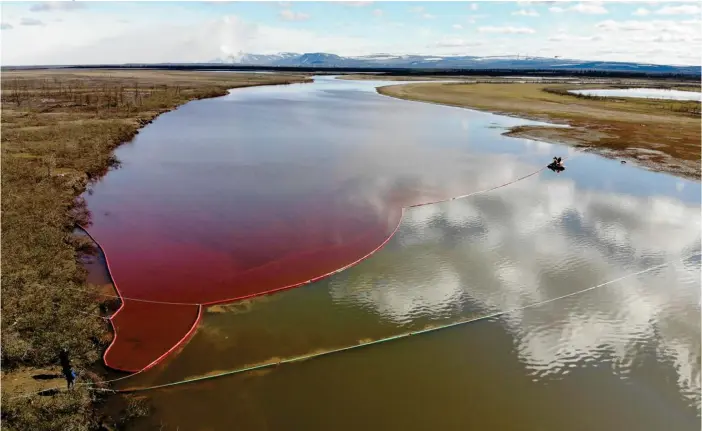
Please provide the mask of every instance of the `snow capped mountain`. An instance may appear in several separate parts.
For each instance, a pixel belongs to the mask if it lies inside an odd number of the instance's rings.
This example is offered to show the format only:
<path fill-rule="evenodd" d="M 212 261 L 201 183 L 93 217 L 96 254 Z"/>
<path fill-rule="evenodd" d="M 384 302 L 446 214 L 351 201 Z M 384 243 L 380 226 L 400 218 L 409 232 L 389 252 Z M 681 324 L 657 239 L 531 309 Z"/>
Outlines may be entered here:
<path fill-rule="evenodd" d="M 214 60 L 210 63 L 278 67 L 304 67 L 337 68 L 341 67 L 356 68 L 410 68 L 433 69 L 532 69 L 626 71 L 669 73 L 700 74 L 700 66 L 684 66 L 656 65 L 645 63 L 598 61 L 585 61 L 574 59 L 535 57 L 529 57 L 514 55 L 480 57 L 476 56 L 442 56 L 375 54 L 362 56 L 346 57 L 328 53 L 303 53 L 252 54 L 241 53 Z"/>

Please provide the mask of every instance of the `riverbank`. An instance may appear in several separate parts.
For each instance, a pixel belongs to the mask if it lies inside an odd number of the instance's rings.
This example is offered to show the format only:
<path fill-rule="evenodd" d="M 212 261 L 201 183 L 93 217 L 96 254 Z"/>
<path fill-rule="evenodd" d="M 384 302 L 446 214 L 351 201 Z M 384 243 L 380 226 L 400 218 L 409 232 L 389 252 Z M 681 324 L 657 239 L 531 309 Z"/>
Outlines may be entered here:
<path fill-rule="evenodd" d="M 80 386 L 72 391 L 40 396 L 14 398 L 25 393 L 66 385 L 56 368 L 58 349 L 66 346 L 71 353 L 72 364 L 80 373 L 80 382 L 103 380 L 100 354 L 111 338 L 110 326 L 100 316 L 104 311 L 104 299 L 92 293 L 79 257 L 93 252 L 91 243 L 73 233 L 74 225 L 89 223 L 90 215 L 80 197 L 90 183 L 120 163 L 111 152 L 119 145 L 130 140 L 145 125 L 161 114 L 193 100 L 225 95 L 232 88 L 286 84 L 311 81 L 304 75 L 145 71 L 74 71 L 49 70 L 41 71 L 4 72 L 2 82 L 2 295 L 2 422 L 7 429 L 96 429 L 99 425 L 96 407 L 103 397 Z M 133 410 L 144 410 L 132 400 L 123 404 Z M 114 425 L 119 417 L 104 419 Z M 124 411 L 116 416 L 124 417 L 134 414 Z"/>
<path fill-rule="evenodd" d="M 498 114 L 554 123 L 571 127 L 518 126 L 508 131 L 506 135 L 574 146 L 610 158 L 629 160 L 650 170 L 665 172 L 691 179 L 700 180 L 700 102 L 626 98 L 596 98 L 571 95 L 565 91 L 573 86 L 568 84 L 520 83 L 418 83 L 380 87 L 376 90 L 381 94 L 402 99 L 434 103 L 493 112 Z M 596 88 L 605 88 L 608 86 L 599 84 Z M 593 88 L 589 85 L 580 88 Z"/>

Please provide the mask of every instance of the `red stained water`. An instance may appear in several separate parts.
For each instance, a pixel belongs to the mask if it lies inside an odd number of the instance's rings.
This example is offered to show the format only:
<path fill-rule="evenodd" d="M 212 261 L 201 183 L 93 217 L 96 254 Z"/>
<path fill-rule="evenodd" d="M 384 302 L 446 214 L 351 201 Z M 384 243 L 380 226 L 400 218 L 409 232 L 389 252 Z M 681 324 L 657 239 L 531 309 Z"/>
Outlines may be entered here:
<path fill-rule="evenodd" d="M 435 119 L 426 125 L 426 110 L 446 109 L 393 100 L 365 92 L 350 92 L 342 99 L 315 85 L 238 90 L 226 98 L 194 102 L 163 116 L 140 133 L 134 142 L 117 149 L 123 167 L 108 174 L 86 198 L 93 217 L 89 232 L 103 246 L 115 283 L 125 300 L 113 320 L 116 338 L 104 356 L 108 367 L 134 372 L 152 364 L 184 340 L 197 323 L 201 304 L 226 302 L 295 285 L 334 271 L 368 255 L 384 243 L 399 224 L 404 206 L 472 191 L 477 187 L 469 165 L 454 151 L 439 152 L 442 125 Z M 191 304 L 175 305 L 136 301 L 128 298 Z"/>
<path fill-rule="evenodd" d="M 229 226 L 201 220 L 195 231 L 207 227 L 216 232 L 217 236 L 202 234 L 200 243 L 179 235 L 179 229 L 171 230 L 168 223 L 148 223 L 138 230 L 130 223 L 96 223 L 89 231 L 101 245 L 108 258 L 111 271 L 122 297 L 159 301 L 196 304 L 210 304 L 231 301 L 292 286 L 334 271 L 367 255 L 385 241 L 400 222 L 401 210 L 399 206 L 380 219 L 352 208 L 339 208 L 340 212 L 311 206 L 308 213 L 291 211 L 286 214 L 261 217 L 258 224 L 240 231 Z M 200 311 L 198 305 L 161 304 L 127 299 L 112 321 L 118 337 L 105 355 L 106 363 L 113 368 L 136 372 L 150 364 L 178 343 L 196 323 Z M 124 233 L 131 232 L 139 233 L 133 236 Z"/>

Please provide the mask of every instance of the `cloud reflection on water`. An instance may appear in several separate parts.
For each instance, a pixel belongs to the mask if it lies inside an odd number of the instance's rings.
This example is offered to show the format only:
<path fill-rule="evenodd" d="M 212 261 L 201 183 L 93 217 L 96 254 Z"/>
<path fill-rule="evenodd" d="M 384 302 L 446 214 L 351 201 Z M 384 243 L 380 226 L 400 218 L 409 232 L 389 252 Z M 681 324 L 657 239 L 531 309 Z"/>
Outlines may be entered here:
<path fill-rule="evenodd" d="M 331 295 L 336 301 L 361 303 L 376 310 L 383 317 L 405 325 L 418 318 L 441 319 L 459 308 L 468 309 L 477 304 L 486 312 L 516 308 L 593 286 L 664 262 L 675 262 L 668 267 L 613 284 L 598 290 L 541 307 L 514 312 L 503 319 L 514 336 L 518 354 L 533 376 L 540 379 L 568 374 L 572 368 L 594 363 L 609 363 L 614 372 L 625 378 L 636 371 L 636 365 L 652 347 L 662 361 L 671 360 L 681 392 L 699 408 L 700 400 L 700 266 L 682 264 L 681 258 L 700 251 L 700 208 L 665 196 L 639 197 L 579 187 L 573 179 L 562 177 L 549 180 L 527 180 L 498 191 L 442 204 L 408 210 L 396 239 L 402 248 L 381 264 L 383 271 L 359 271 L 353 284 L 341 279 L 332 281 Z M 481 175 L 479 183 L 497 184 L 505 177 L 514 178 L 517 161 Z"/>

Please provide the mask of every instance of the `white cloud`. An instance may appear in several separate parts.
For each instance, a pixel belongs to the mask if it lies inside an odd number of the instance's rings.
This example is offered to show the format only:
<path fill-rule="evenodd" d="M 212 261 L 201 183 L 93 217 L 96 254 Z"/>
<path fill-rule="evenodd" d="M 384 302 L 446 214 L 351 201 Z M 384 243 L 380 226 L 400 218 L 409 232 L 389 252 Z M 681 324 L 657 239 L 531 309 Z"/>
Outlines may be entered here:
<path fill-rule="evenodd" d="M 425 8 L 421 6 L 417 6 L 409 9 L 410 12 L 418 15 L 420 18 L 425 19 L 434 19 L 437 17 L 434 15 L 426 12 Z"/>
<path fill-rule="evenodd" d="M 436 47 L 445 48 L 470 47 L 468 46 L 474 47 L 482 44 L 478 41 L 467 41 L 463 39 L 459 38 L 446 38 L 437 42 L 432 46 Z"/>
<path fill-rule="evenodd" d="M 153 21 L 153 17 L 135 17 L 135 21 L 129 25 L 114 25 L 115 17 L 91 15 L 92 20 L 81 16 L 61 23 L 43 27 L 25 27 L 6 32 L 3 36 L 2 57 L 3 65 L 133 63 L 186 62 L 205 62 L 241 52 L 267 54 L 282 52 L 330 52 L 346 55 L 360 55 L 378 52 L 377 41 L 360 37 L 319 34 L 309 30 L 260 25 L 244 21 L 235 16 L 199 21 L 186 25 L 165 24 Z M 94 36 L 86 40 L 86 33 Z"/>
<path fill-rule="evenodd" d="M 490 33 L 513 34 L 532 34 L 536 31 L 527 27 L 497 26 L 484 26 L 478 28 L 478 31 L 482 33 Z"/>
<path fill-rule="evenodd" d="M 622 21 L 607 20 L 595 24 L 595 27 L 603 31 L 614 32 L 620 31 L 623 32 L 648 32 L 650 36 L 654 36 L 667 33 L 685 34 L 691 36 L 698 36 L 702 35 L 702 31 L 699 27 L 701 23 L 697 20 L 685 21 L 660 20 L 644 21 L 634 21 L 636 20 Z"/>
<path fill-rule="evenodd" d="M 649 21 L 621 21 L 607 20 L 595 24 L 595 27 L 601 30 L 606 31 L 648 31 L 654 28 L 653 22 Z"/>
<path fill-rule="evenodd" d="M 373 1 L 338 1 L 336 3 L 348 6 L 357 7 L 362 7 L 367 6 L 373 4 Z"/>
<path fill-rule="evenodd" d="M 478 14 L 439 26 L 427 40 L 428 31 L 406 31 L 407 26 L 400 28 L 401 23 L 389 23 L 383 26 L 388 38 L 366 35 L 363 27 L 352 26 L 358 36 L 347 35 L 345 28 L 333 33 L 306 29 L 304 24 L 295 29 L 285 28 L 282 23 L 262 24 L 242 20 L 230 15 L 228 23 L 218 18 L 194 14 L 190 9 L 169 6 L 161 17 L 139 12 L 140 3 L 125 3 L 124 11 L 107 13 L 91 7 L 81 11 L 51 14 L 45 19 L 39 12 L 30 16 L 42 19 L 47 25 L 20 26 L 22 16 L 27 17 L 29 5 L 15 6 L 11 3 L 2 3 L 2 21 L 15 28 L 2 30 L 2 62 L 9 65 L 97 63 L 207 61 L 243 52 L 266 54 L 281 52 L 327 52 L 350 56 L 386 52 L 394 55 L 417 54 L 433 55 L 466 54 L 455 42 L 444 41 L 456 36 L 465 37 L 453 24 L 468 28 L 486 26 L 470 45 L 470 55 L 502 55 L 524 52 L 523 36 L 529 35 L 529 53 L 545 57 L 558 56 L 586 60 L 647 62 L 663 64 L 700 65 L 702 48 L 702 27 L 699 18 L 680 16 L 676 19 L 627 21 L 601 20 L 597 27 L 590 23 L 570 23 L 567 27 L 568 36 L 554 35 L 558 23 L 548 33 L 526 23 L 494 24 L 477 19 L 486 15 Z M 370 19 L 374 7 L 367 9 L 369 22 L 378 22 L 379 18 Z M 274 13 L 282 12 L 273 1 Z"/>
<path fill-rule="evenodd" d="M 456 30 L 460 30 L 464 28 L 463 27 L 461 24 L 454 24 L 453 23 L 452 28 Z"/>
<path fill-rule="evenodd" d="M 569 10 L 585 14 L 606 14 L 608 13 L 607 9 L 603 6 L 601 2 L 597 2 L 591 1 L 593 2 L 582 2 L 570 8 Z"/>
<path fill-rule="evenodd" d="M 379 9 L 375 9 L 374 11 L 373 9 L 373 15 L 376 17 L 382 17 L 384 13 L 383 10 Z"/>
<path fill-rule="evenodd" d="M 633 15 L 638 16 L 645 16 L 650 14 L 650 12 L 648 9 L 644 8 L 638 8 L 633 14 Z"/>
<path fill-rule="evenodd" d="M 567 41 L 572 42 L 586 42 L 599 41 L 603 39 L 601 35 L 587 36 L 572 35 L 561 32 L 554 35 L 549 36 L 547 40 L 551 42 L 563 42 Z"/>
<path fill-rule="evenodd" d="M 472 3 L 470 6 L 470 8 L 473 12 L 474 11 L 478 10 L 479 7 L 477 3 Z"/>
<path fill-rule="evenodd" d="M 310 17 L 309 15 L 301 12 L 296 12 L 289 9 L 284 9 L 279 14 L 280 18 L 286 21 L 307 21 Z"/>
<path fill-rule="evenodd" d="M 661 15 L 699 15 L 702 10 L 699 6 L 695 5 L 680 5 L 676 6 L 667 6 L 660 9 L 655 12 L 656 14 Z"/>
<path fill-rule="evenodd" d="M 20 22 L 20 25 L 25 26 L 43 26 L 46 24 L 42 21 L 37 19 L 31 18 L 22 18 Z"/>
<path fill-rule="evenodd" d="M 533 10 L 529 10 L 521 9 L 520 10 L 513 12 L 512 11 L 512 15 L 519 16 L 534 17 L 538 17 L 539 13 Z"/>
<path fill-rule="evenodd" d="M 82 1 L 78 2 L 74 1 L 53 1 L 49 2 L 44 2 L 32 5 L 29 10 L 32 12 L 64 11 L 71 11 L 76 10 L 83 9 L 87 7 L 86 2 Z"/>
<path fill-rule="evenodd" d="M 4 23 L 0 23 L 0 30 L 8 30 L 13 28 L 13 26 L 11 24 L 3 22 Z"/>
<path fill-rule="evenodd" d="M 469 15 L 466 17 L 466 21 L 471 24 L 475 24 L 477 21 L 477 20 L 485 18 L 489 16 L 490 15 L 484 14 L 471 14 L 473 15 Z"/>
<path fill-rule="evenodd" d="M 552 13 L 560 13 L 565 12 L 565 9 L 561 7 L 553 6 L 555 7 L 550 7 L 549 10 Z"/>

